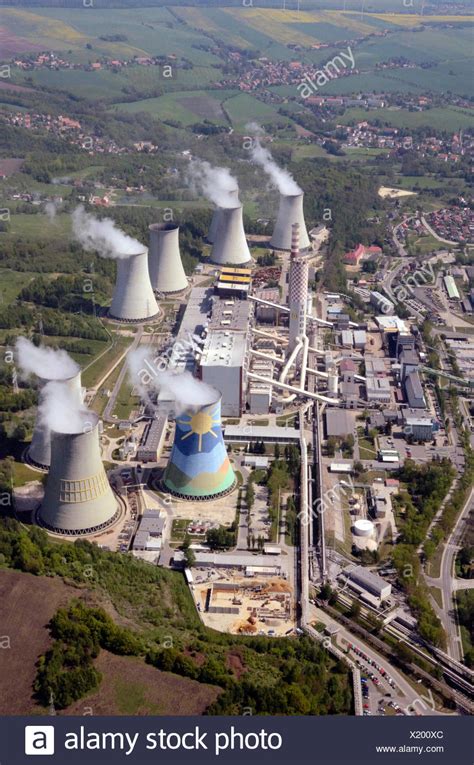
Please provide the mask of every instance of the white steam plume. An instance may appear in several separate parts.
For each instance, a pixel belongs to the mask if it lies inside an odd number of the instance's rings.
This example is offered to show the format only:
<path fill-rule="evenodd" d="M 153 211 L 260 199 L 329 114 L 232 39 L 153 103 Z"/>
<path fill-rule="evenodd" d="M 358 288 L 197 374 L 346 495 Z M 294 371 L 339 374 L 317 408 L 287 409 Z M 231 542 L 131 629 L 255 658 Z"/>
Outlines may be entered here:
<path fill-rule="evenodd" d="M 35 374 L 43 379 L 52 380 L 64 380 L 72 377 L 77 374 L 80 368 L 78 364 L 63 350 L 58 350 L 44 346 L 35 346 L 31 341 L 24 337 L 19 337 L 16 342 L 15 347 L 15 351 L 18 365 L 25 376 L 26 375 Z"/>
<path fill-rule="evenodd" d="M 119 229 L 111 218 L 99 219 L 85 211 L 83 207 L 79 205 L 72 213 L 73 235 L 88 252 L 96 250 L 103 258 L 122 259 L 141 252 L 145 249 L 140 242 Z"/>
<path fill-rule="evenodd" d="M 88 410 L 81 402 L 76 392 L 60 381 L 53 381 L 48 383 L 42 388 L 38 410 L 38 421 L 49 429 L 61 433 L 83 433 L 96 423 L 96 415 Z"/>
<path fill-rule="evenodd" d="M 170 400 L 175 402 L 177 411 L 179 413 L 189 408 L 194 409 L 215 402 L 220 395 L 216 389 L 192 376 L 191 372 L 178 373 L 168 369 L 160 369 L 163 363 L 163 356 L 153 357 L 149 350 L 145 348 L 141 348 L 127 354 L 127 363 L 130 376 L 133 382 L 138 388 L 143 399 L 150 403 L 150 396 L 153 392 L 162 391 L 168 396 Z"/>
<path fill-rule="evenodd" d="M 278 166 L 268 149 L 262 147 L 258 139 L 256 137 L 250 150 L 253 161 L 260 165 L 268 175 L 277 187 L 281 194 L 288 195 L 295 195 L 303 192 L 292 176 L 287 170 Z"/>
<path fill-rule="evenodd" d="M 59 208 L 59 204 L 54 202 L 47 202 L 44 206 L 44 211 L 46 215 L 51 223 L 55 221 L 56 215 Z"/>
<path fill-rule="evenodd" d="M 205 196 L 217 206 L 223 208 L 231 208 L 235 207 L 239 204 L 237 196 L 235 193 L 238 189 L 238 184 L 236 179 L 232 175 L 228 168 L 218 167 L 212 166 L 209 162 L 197 159 L 193 159 L 190 164 L 187 174 L 188 181 L 194 193 L 201 193 Z"/>

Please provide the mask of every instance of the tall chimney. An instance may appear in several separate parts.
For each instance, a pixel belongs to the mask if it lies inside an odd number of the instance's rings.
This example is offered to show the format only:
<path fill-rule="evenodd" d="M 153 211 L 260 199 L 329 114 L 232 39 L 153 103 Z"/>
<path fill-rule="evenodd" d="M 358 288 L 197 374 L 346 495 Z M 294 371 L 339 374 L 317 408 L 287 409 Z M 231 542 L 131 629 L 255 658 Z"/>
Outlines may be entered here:
<path fill-rule="evenodd" d="M 308 263 L 305 257 L 301 256 L 299 245 L 299 238 L 300 228 L 298 223 L 293 223 L 291 230 L 291 250 L 289 276 L 289 306 L 290 310 L 289 331 L 289 343 L 288 350 L 293 350 L 296 344 L 297 338 L 305 336 L 306 332 L 306 319 L 308 296 Z"/>

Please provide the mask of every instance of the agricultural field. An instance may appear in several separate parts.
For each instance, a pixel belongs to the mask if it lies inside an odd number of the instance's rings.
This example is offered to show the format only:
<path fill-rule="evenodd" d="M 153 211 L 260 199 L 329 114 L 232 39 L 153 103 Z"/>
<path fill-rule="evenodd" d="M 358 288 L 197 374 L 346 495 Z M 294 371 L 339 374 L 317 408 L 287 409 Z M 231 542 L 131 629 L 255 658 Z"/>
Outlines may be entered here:
<path fill-rule="evenodd" d="M 436 107 L 428 110 L 417 112 L 404 109 L 377 109 L 349 108 L 342 117 L 338 117 L 338 123 L 346 125 L 361 121 L 373 122 L 377 120 L 392 127 L 413 129 L 424 126 L 428 126 L 438 130 L 444 130 L 448 132 L 453 132 L 470 127 L 474 124 L 474 112 L 454 107 Z"/>

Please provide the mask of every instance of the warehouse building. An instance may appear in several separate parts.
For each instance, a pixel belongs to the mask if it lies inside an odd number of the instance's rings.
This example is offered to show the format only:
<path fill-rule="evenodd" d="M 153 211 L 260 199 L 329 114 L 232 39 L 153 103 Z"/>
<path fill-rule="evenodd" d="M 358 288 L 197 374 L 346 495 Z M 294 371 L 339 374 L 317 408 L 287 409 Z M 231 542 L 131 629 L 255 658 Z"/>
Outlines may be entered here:
<path fill-rule="evenodd" d="M 395 308 L 394 303 L 384 296 L 384 295 L 377 291 L 370 291 L 370 302 L 377 310 L 382 312 L 385 315 L 390 315 L 394 313 Z"/>
<path fill-rule="evenodd" d="M 426 403 L 424 395 L 423 388 L 419 373 L 416 371 L 412 371 L 405 377 L 404 384 L 405 393 L 410 409 L 426 409 Z"/>
<path fill-rule="evenodd" d="M 360 566 L 354 568 L 350 566 L 341 572 L 340 577 L 343 581 L 347 582 L 351 588 L 361 593 L 368 593 L 376 598 L 380 602 L 385 600 L 391 595 L 391 584 L 385 581 L 383 578 Z"/>
<path fill-rule="evenodd" d="M 460 300 L 460 295 L 456 284 L 453 276 L 449 275 L 443 278 L 444 284 L 449 300 Z"/>
<path fill-rule="evenodd" d="M 140 445 L 137 451 L 137 460 L 144 463 L 151 462 L 156 462 L 160 455 L 163 445 L 165 439 L 168 421 L 168 417 L 164 414 L 160 414 L 146 426 Z"/>

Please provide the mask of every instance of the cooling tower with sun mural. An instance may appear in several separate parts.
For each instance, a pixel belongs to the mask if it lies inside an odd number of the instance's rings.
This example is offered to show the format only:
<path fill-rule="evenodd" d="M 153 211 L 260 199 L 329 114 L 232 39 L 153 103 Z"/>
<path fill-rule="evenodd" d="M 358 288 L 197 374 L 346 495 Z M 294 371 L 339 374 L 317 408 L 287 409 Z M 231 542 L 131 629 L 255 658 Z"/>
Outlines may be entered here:
<path fill-rule="evenodd" d="M 184 413 L 176 417 L 175 437 L 170 459 L 163 478 L 164 488 L 176 497 L 187 500 L 208 500 L 225 495 L 234 488 L 236 480 L 224 443 L 221 426 L 221 395 L 216 391 L 215 399 L 202 406 L 186 409 Z"/>

